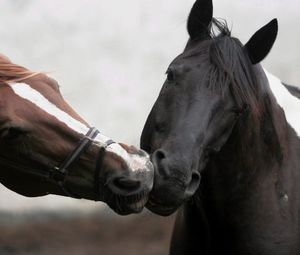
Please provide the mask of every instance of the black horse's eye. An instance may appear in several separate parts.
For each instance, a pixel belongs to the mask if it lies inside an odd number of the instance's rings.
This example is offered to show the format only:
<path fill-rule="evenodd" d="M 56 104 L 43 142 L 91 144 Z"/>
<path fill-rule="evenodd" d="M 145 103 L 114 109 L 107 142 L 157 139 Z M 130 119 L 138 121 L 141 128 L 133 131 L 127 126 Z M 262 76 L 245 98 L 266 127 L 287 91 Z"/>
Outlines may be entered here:
<path fill-rule="evenodd" d="M 8 142 L 13 142 L 20 138 L 21 137 L 26 134 L 26 131 L 22 130 L 23 129 L 13 127 L 9 127 L 2 130 L 0 132 L 1 139 L 2 139 Z"/>
<path fill-rule="evenodd" d="M 166 72 L 167 76 L 167 81 L 170 82 L 174 82 L 175 80 L 175 75 L 174 71 L 170 70 L 169 70 Z"/>
<path fill-rule="evenodd" d="M 157 123 L 155 126 L 155 131 L 159 133 L 163 133 L 165 130 L 165 125 L 161 123 Z"/>

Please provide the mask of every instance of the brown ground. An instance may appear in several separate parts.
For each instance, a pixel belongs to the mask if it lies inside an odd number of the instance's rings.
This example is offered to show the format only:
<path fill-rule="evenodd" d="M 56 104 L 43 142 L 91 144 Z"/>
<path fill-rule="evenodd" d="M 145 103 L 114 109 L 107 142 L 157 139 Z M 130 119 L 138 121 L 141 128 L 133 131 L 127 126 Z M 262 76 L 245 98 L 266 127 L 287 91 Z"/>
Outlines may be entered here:
<path fill-rule="evenodd" d="M 104 214 L 86 217 L 66 218 L 68 219 L 54 217 L 54 219 L 41 220 L 37 218 L 17 223 L 11 224 L 0 222 L 0 255 L 102 255 L 164 255 L 168 254 L 169 241 L 174 217 L 163 218 L 149 213 L 144 214 L 124 217 Z"/>

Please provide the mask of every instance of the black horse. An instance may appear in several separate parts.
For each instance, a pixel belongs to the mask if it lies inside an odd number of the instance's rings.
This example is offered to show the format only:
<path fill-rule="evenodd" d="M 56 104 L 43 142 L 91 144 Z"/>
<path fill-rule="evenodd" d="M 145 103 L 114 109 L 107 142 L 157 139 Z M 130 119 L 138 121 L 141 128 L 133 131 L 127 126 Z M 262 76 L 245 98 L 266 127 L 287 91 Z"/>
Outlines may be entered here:
<path fill-rule="evenodd" d="M 187 25 L 190 38 L 185 49 L 170 65 L 167 71 L 167 79 L 145 125 L 141 139 L 141 147 L 152 154 L 152 160 L 156 169 L 154 184 L 147 207 L 156 214 L 168 215 L 180 208 L 178 212 L 171 244 L 171 254 L 259 255 L 300 254 L 300 152 L 299 125 L 295 120 L 295 114 L 290 114 L 280 102 L 276 90 L 284 90 L 287 100 L 299 109 L 300 100 L 290 94 L 292 93 L 299 97 L 299 90 L 289 86 L 285 87 L 279 80 L 266 72 L 259 63 L 264 59 L 271 49 L 276 38 L 278 29 L 277 20 L 273 20 L 254 34 L 245 46 L 236 38 L 232 37 L 226 23 L 212 18 L 212 0 L 198 0 L 194 5 L 189 16 Z"/>

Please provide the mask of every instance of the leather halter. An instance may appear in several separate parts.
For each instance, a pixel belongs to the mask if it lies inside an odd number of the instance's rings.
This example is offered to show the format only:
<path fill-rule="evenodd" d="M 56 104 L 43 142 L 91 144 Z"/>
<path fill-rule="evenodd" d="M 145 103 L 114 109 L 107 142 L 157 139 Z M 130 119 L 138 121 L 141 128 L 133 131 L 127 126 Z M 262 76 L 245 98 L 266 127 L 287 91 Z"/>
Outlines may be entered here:
<path fill-rule="evenodd" d="M 78 144 L 74 149 L 65 159 L 59 166 L 50 167 L 50 170 L 42 169 L 35 169 L 26 167 L 21 164 L 9 159 L 2 155 L 0 155 L 0 163 L 5 162 L 9 164 L 9 166 L 17 169 L 22 172 L 36 176 L 41 177 L 47 180 L 53 181 L 58 184 L 63 191 L 65 195 L 75 198 L 80 198 L 70 191 L 65 185 L 66 181 L 66 177 L 68 176 L 68 169 L 74 162 L 80 158 L 80 157 L 94 141 L 95 137 L 100 133 L 95 127 L 91 127 L 85 136 L 81 138 Z M 115 142 L 110 139 L 104 143 L 105 144 L 99 147 L 104 149 Z"/>
<path fill-rule="evenodd" d="M 78 144 L 74 149 L 60 165 L 61 166 L 56 166 L 51 169 L 50 172 L 49 178 L 55 181 L 61 188 L 65 194 L 71 197 L 78 197 L 69 191 L 65 185 L 65 181 L 68 173 L 68 167 L 82 155 L 85 150 L 89 147 L 95 138 L 99 133 L 99 132 L 96 128 L 92 127 L 93 128 L 90 128 L 86 135 L 82 138 L 81 139 Z"/>

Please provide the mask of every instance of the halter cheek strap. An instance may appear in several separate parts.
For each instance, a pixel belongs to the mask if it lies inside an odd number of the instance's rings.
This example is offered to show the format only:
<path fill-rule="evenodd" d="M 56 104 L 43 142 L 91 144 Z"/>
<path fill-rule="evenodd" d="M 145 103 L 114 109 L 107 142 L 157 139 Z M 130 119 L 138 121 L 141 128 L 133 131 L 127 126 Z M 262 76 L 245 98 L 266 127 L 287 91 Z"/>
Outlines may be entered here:
<path fill-rule="evenodd" d="M 90 128 L 86 135 L 82 138 L 81 139 L 78 144 L 74 149 L 60 165 L 61 166 L 56 166 L 51 169 L 49 178 L 55 181 L 61 188 L 66 195 L 70 197 L 79 198 L 78 196 L 74 194 L 65 186 L 66 178 L 68 174 L 68 169 L 74 162 L 80 158 L 80 157 L 93 142 L 96 137 L 100 133 L 96 128 L 92 127 L 93 128 Z M 105 150 L 106 147 L 116 142 L 110 139 L 104 143 L 103 149 Z"/>
<path fill-rule="evenodd" d="M 68 190 L 65 186 L 65 182 L 68 172 L 68 167 L 78 159 L 91 144 L 99 132 L 96 128 L 90 128 L 86 135 L 82 138 L 81 139 L 78 144 L 74 149 L 60 165 L 61 166 L 56 166 L 51 169 L 50 172 L 49 178 L 54 180 L 59 185 L 66 195 L 73 197 L 77 197 Z"/>
<path fill-rule="evenodd" d="M 94 141 L 95 137 L 100 133 L 95 127 L 91 127 L 85 136 L 81 138 L 78 144 L 74 149 L 59 166 L 51 167 L 50 170 L 45 169 L 44 170 L 42 166 L 40 169 L 35 169 L 27 167 L 8 158 L 0 154 L 0 164 L 6 162 L 6 164 L 27 174 L 29 174 L 53 181 L 58 184 L 64 193 L 66 195 L 70 197 L 77 198 L 81 198 L 77 195 L 72 193 L 66 186 L 66 179 L 69 173 L 68 168 L 76 161 L 80 158 L 80 157 Z M 100 151 L 103 151 L 110 145 L 116 142 L 110 139 L 103 143 L 105 144 L 100 147 Z M 99 168 L 98 158 L 95 164 L 97 164 L 95 173 L 96 172 L 98 176 L 100 169 Z M 95 175 L 95 182 L 97 186 L 98 179 Z M 99 197 L 98 191 L 95 195 Z"/>

